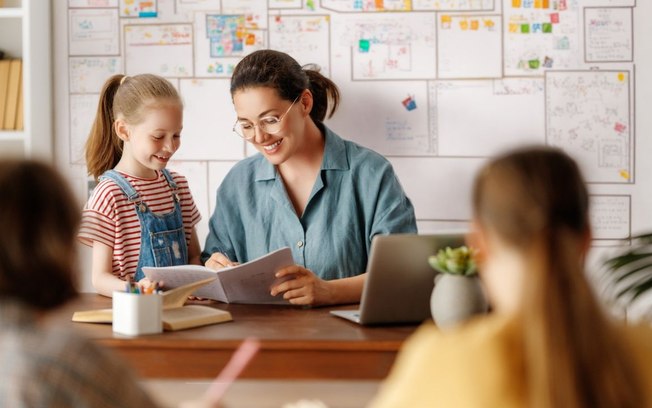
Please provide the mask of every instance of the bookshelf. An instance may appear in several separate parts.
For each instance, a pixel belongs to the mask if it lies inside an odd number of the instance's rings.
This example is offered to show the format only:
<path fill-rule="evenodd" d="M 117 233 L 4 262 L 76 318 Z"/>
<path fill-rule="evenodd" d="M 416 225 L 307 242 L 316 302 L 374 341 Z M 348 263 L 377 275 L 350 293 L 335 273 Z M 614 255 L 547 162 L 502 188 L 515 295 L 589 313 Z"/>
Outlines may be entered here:
<path fill-rule="evenodd" d="M 39 158 L 51 161 L 53 157 L 52 101 L 51 26 L 51 0 L 0 0 L 0 50 L 5 51 L 5 59 L 22 59 L 23 130 L 0 130 L 0 155 L 8 155 Z"/>

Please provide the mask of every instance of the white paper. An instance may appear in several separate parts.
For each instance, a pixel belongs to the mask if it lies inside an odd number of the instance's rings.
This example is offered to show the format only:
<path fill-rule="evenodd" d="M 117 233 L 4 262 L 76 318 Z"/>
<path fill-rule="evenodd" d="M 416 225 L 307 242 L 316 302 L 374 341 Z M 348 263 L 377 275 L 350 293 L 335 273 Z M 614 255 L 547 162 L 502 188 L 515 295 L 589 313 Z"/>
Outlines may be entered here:
<path fill-rule="evenodd" d="M 186 265 L 167 267 L 143 267 L 143 271 L 148 278 L 153 281 L 161 281 L 168 290 L 217 275 L 218 279 L 196 290 L 193 295 L 229 303 L 258 304 L 289 304 L 281 295 L 271 296 L 270 291 L 273 286 L 291 278 L 276 279 L 275 274 L 279 269 L 295 264 L 289 247 L 284 247 L 261 257 L 240 265 L 221 269 L 216 271 L 206 267 L 197 265 Z"/>

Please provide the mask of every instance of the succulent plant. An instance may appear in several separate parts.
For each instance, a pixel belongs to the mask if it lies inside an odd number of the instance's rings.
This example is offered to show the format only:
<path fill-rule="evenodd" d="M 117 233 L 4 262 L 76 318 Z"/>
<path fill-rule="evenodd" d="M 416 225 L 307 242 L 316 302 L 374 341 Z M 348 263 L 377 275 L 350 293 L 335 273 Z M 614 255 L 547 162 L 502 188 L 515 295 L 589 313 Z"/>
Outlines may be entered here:
<path fill-rule="evenodd" d="M 439 250 L 437 254 L 429 257 L 428 261 L 431 267 L 439 272 L 467 276 L 475 275 L 477 272 L 476 264 L 473 258 L 474 250 L 466 246 L 461 246 L 456 248 L 447 247 Z"/>

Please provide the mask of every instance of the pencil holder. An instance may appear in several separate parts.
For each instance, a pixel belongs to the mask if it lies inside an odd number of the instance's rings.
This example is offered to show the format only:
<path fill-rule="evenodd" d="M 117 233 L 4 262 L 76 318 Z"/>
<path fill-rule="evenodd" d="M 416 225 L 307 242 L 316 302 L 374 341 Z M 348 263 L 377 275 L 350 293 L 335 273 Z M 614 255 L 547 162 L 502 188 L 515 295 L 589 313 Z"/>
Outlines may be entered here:
<path fill-rule="evenodd" d="M 162 296 L 154 294 L 146 295 L 116 291 L 113 294 L 113 332 L 132 336 L 137 335 L 162 333 Z"/>

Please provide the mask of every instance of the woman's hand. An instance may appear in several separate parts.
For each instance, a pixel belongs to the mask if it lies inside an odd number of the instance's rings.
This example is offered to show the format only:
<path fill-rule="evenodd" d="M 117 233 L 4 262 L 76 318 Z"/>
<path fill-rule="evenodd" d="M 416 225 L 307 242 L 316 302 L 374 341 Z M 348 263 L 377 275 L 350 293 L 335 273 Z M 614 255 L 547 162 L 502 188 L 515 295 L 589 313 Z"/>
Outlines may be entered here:
<path fill-rule="evenodd" d="M 225 254 L 218 252 L 211 254 L 209 259 L 205 262 L 205 266 L 211 269 L 216 270 L 237 265 L 237 262 L 232 262 Z"/>
<path fill-rule="evenodd" d="M 271 288 L 271 295 L 274 296 L 283 293 L 283 298 L 296 305 L 304 305 L 317 306 L 333 303 L 333 296 L 330 282 L 320 279 L 311 271 L 298 265 L 292 265 L 278 271 L 275 276 L 279 279 L 284 281 L 276 285 Z"/>

